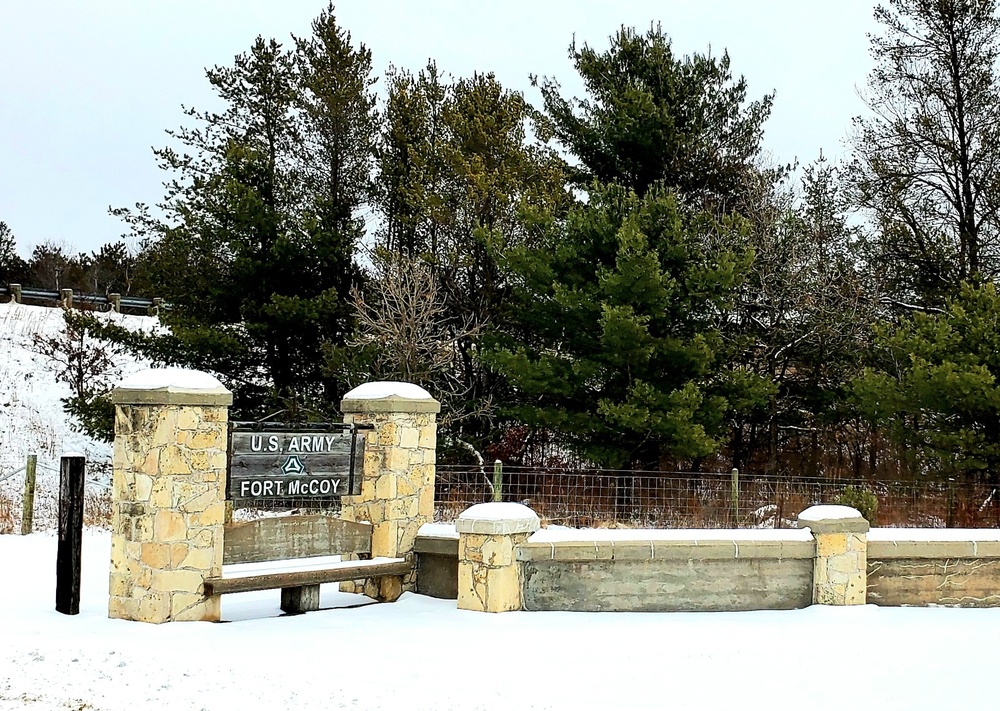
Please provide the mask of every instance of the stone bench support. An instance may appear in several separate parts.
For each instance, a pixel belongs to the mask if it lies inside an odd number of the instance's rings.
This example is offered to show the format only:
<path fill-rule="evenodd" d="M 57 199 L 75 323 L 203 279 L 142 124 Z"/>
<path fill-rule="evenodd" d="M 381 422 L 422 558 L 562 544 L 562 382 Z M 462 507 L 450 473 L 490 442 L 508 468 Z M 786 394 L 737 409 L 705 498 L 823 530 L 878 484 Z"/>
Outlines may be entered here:
<path fill-rule="evenodd" d="M 426 390 L 410 383 L 396 382 L 374 382 L 359 386 L 346 394 L 341 403 L 345 423 L 369 425 L 374 429 L 364 431 L 365 441 L 361 477 L 360 495 L 343 497 L 341 516 L 344 520 L 369 522 L 373 526 L 371 557 L 406 558 L 412 561 L 417 533 L 422 525 L 433 520 L 436 452 L 436 416 L 441 406 Z M 341 584 L 340 589 L 345 592 L 362 593 L 381 601 L 394 601 L 402 592 L 415 589 L 415 571 L 403 576 L 388 576 Z"/>
<path fill-rule="evenodd" d="M 497 503 L 476 504 L 463 512 L 456 522 L 456 528 L 459 534 L 458 569 L 458 609 L 485 612 L 502 612 L 520 610 L 523 604 L 520 566 L 516 558 L 516 548 L 540 527 L 538 516 L 529 508 L 519 503 Z"/>

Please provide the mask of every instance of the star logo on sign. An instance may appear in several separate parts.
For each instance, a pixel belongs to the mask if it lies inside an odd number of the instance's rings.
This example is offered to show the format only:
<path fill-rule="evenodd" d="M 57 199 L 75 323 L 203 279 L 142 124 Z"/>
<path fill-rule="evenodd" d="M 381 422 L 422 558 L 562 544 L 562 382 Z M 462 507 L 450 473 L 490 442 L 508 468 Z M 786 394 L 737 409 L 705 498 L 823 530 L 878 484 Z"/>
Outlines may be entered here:
<path fill-rule="evenodd" d="M 280 468 L 280 470 L 283 474 L 291 476 L 305 473 L 305 468 L 298 456 L 293 454 L 289 456 Z"/>

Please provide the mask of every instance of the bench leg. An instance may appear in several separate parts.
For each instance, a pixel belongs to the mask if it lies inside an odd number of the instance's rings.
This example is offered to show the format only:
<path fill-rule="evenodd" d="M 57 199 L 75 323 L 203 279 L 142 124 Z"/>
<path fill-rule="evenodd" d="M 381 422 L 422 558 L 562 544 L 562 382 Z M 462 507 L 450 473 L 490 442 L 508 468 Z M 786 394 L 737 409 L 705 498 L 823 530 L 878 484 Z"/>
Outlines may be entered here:
<path fill-rule="evenodd" d="M 286 613 L 295 614 L 318 610 L 320 599 L 320 585 L 307 585 L 307 586 L 284 588 L 281 589 L 281 610 Z"/>

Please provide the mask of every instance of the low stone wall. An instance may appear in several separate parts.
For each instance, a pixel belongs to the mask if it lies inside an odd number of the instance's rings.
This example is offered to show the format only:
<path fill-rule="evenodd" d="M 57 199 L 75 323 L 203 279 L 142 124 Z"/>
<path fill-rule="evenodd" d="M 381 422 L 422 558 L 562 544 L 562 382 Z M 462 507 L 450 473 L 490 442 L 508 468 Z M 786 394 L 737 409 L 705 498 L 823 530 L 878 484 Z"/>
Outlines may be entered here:
<path fill-rule="evenodd" d="M 809 530 L 717 531 L 619 530 L 568 531 L 564 529 L 544 529 L 519 546 L 516 557 L 522 567 L 524 610 L 616 611 L 723 611 L 802 608 L 812 603 L 813 569 L 816 545 Z"/>
<path fill-rule="evenodd" d="M 869 532 L 868 549 L 868 603 L 886 606 L 1000 607 L 1000 531 L 975 529 L 873 529 Z"/>

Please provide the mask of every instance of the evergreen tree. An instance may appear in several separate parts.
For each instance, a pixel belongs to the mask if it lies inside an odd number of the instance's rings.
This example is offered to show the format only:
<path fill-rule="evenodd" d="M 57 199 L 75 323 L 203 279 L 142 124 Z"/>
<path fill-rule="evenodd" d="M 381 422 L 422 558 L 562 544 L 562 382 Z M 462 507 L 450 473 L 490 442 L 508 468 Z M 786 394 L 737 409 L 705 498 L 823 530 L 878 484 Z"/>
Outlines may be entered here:
<path fill-rule="evenodd" d="M 428 388 L 448 401 L 462 401 L 465 418 L 448 433 L 479 441 L 491 427 L 486 417 L 469 417 L 469 413 L 484 413 L 503 384 L 477 357 L 485 333 L 504 328 L 510 317 L 510 279 L 494 255 L 532 238 L 523 215 L 541 212 L 560 212 L 567 201 L 561 165 L 552 152 L 531 142 L 526 127 L 532 112 L 521 95 L 505 89 L 492 74 L 477 74 L 470 78 L 447 80 L 432 63 L 416 75 L 396 70 L 390 74 L 384 126 L 378 149 L 377 200 L 384 221 L 378 242 L 381 250 L 399 255 L 398 265 L 420 259 L 431 267 L 431 290 L 444 306 L 445 327 L 452 332 L 456 357 L 447 361 L 456 370 L 446 374 L 438 367 Z M 392 277 L 399 271 L 381 269 L 373 273 L 372 296 L 362 299 L 367 305 L 380 302 L 379 293 L 396 287 L 379 282 L 379 277 Z"/>
<path fill-rule="evenodd" d="M 995 315 L 1000 311 L 1000 296 L 993 284 L 975 286 L 965 283 L 941 312 L 916 313 L 901 319 L 898 325 L 881 324 L 877 330 L 877 344 L 881 356 L 879 368 L 870 368 L 852 385 L 862 412 L 876 426 L 883 427 L 906 448 L 914 473 L 931 476 L 944 476 L 965 473 L 986 475 L 993 486 L 1000 486 L 1000 332 Z"/>
<path fill-rule="evenodd" d="M 364 227 L 355 215 L 367 188 L 373 100 L 370 90 L 370 54 L 363 46 L 355 50 L 329 8 L 314 21 L 312 37 L 297 40 L 294 53 L 259 37 L 249 52 L 237 56 L 232 66 L 211 68 L 206 74 L 224 108 L 219 112 L 186 111 L 196 125 L 170 133 L 181 147 L 156 150 L 162 168 L 172 173 L 163 207 L 168 219 L 159 221 L 146 210 L 118 211 L 148 245 L 142 261 L 149 278 L 162 285 L 161 295 L 172 305 L 165 318 L 172 334 L 147 338 L 119 333 L 119 337 L 159 361 L 213 370 L 235 391 L 237 413 L 259 415 L 261 406 L 290 408 L 290 417 L 302 416 L 302 407 L 329 407 L 339 397 L 339 384 L 330 380 L 323 367 L 322 344 L 342 344 L 352 327 L 346 298 L 357 277 L 352 250 Z"/>
<path fill-rule="evenodd" d="M 658 24 L 643 35 L 623 26 L 610 40 L 610 47 L 602 52 L 574 41 L 568 52 L 587 92 L 585 98 L 565 98 L 557 81 L 547 78 L 534 80 L 543 94 L 545 121 L 539 129 L 543 135 L 551 134 L 575 160 L 568 167 L 580 187 L 595 181 L 620 184 L 643 196 L 657 182 L 673 187 L 685 199 L 717 213 L 740 209 L 746 182 L 754 179 L 764 123 L 769 116 L 773 94 L 746 104 L 746 80 L 732 77 L 728 52 L 718 58 L 699 54 L 676 57 L 669 39 Z"/>
<path fill-rule="evenodd" d="M 0 221 L 0 283 L 23 283 L 28 274 L 28 264 L 17 254 L 16 241 L 12 231 L 5 222 Z"/>
<path fill-rule="evenodd" d="M 517 277 L 515 309 L 520 318 L 511 339 L 488 356 L 510 380 L 519 400 L 509 413 L 526 424 L 558 433 L 569 446 L 593 462 L 614 467 L 658 467 L 689 463 L 715 453 L 723 442 L 730 396 L 759 397 L 766 384 L 728 367 L 731 353 L 718 327 L 721 313 L 728 309 L 750 263 L 751 255 L 725 246 L 740 243 L 738 232 L 746 226 L 737 218 L 715 219 L 708 214 L 683 208 L 675 196 L 659 187 L 640 198 L 621 186 L 594 187 L 586 203 L 575 206 L 565 221 L 551 221 L 537 244 L 509 250 L 506 265 Z"/>

